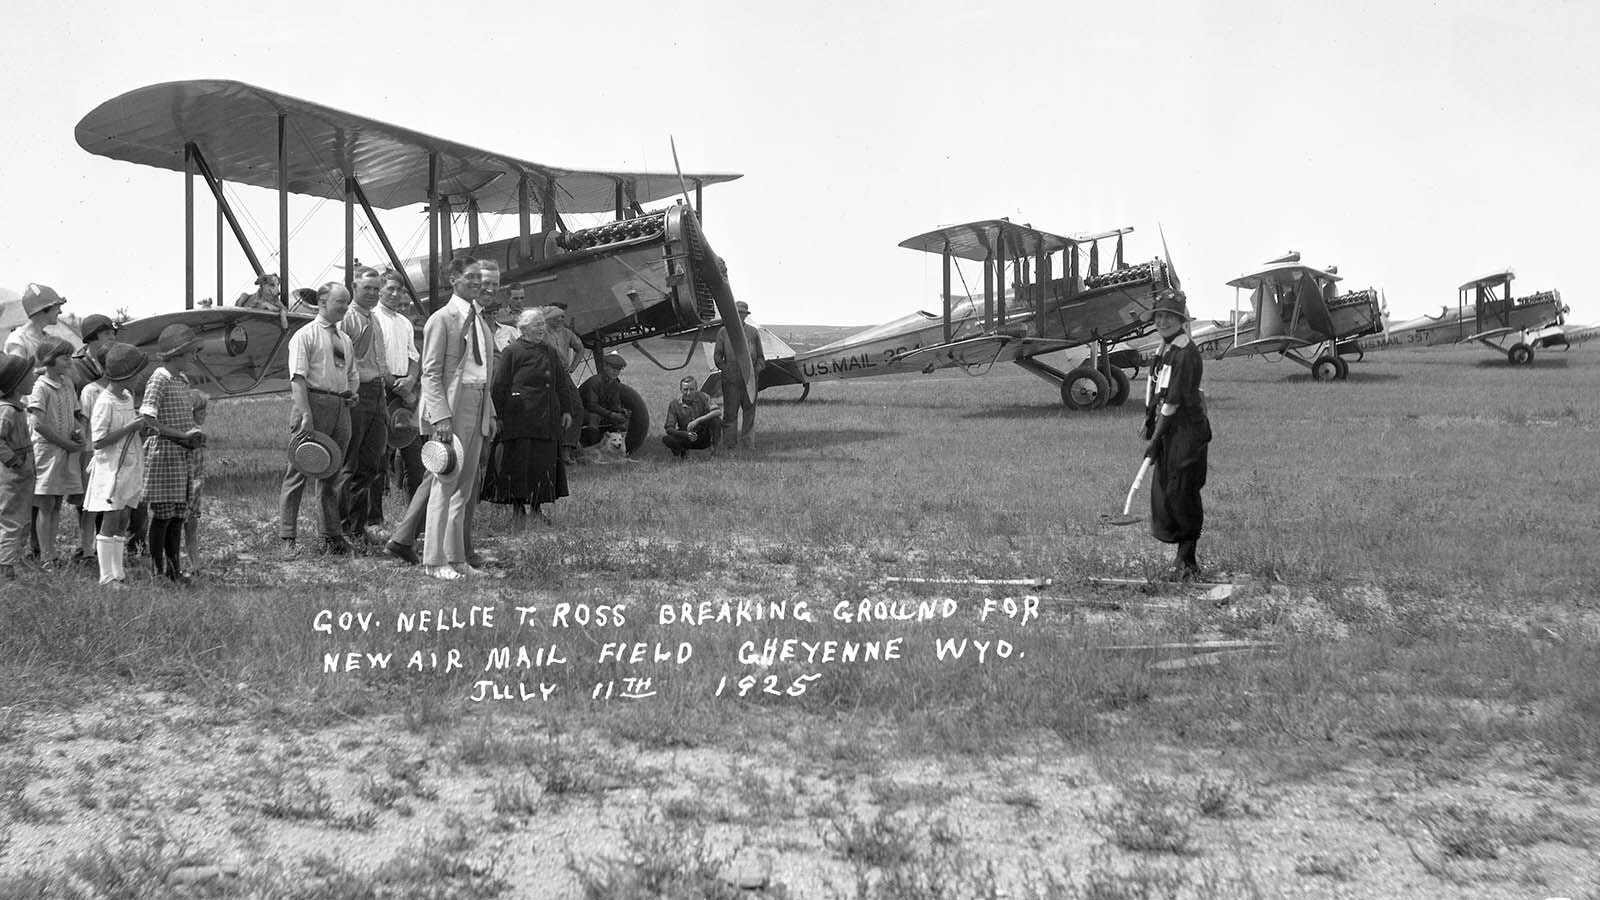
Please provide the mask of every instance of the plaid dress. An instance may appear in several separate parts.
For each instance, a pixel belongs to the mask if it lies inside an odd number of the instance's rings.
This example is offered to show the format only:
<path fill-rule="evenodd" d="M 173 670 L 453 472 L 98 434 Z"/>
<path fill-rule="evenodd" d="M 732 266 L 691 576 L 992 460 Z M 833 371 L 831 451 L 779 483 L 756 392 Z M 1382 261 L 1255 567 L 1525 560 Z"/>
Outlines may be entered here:
<path fill-rule="evenodd" d="M 152 517 L 169 518 L 183 513 L 189 498 L 192 467 L 191 451 L 162 436 L 147 437 L 144 446 L 144 498 L 151 506 Z M 192 397 L 187 377 L 173 374 L 163 365 L 154 371 L 145 390 L 141 413 L 152 417 L 162 426 L 184 432 L 195 428 Z"/>

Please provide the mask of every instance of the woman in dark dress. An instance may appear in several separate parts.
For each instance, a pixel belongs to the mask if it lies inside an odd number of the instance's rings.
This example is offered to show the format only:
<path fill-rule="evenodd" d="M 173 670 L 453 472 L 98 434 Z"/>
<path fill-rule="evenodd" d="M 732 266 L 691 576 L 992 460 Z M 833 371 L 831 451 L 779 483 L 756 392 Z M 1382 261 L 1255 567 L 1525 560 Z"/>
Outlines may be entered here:
<path fill-rule="evenodd" d="M 1151 488 L 1152 534 L 1160 542 L 1177 544 L 1173 575 L 1188 580 L 1200 574 L 1195 549 L 1205 521 L 1201 493 L 1207 479 L 1208 447 L 1212 434 L 1201 387 L 1202 356 L 1186 330 L 1190 318 L 1182 291 L 1164 290 L 1153 305 L 1153 320 L 1164 341 L 1149 377 L 1144 436 L 1148 443 L 1145 455 L 1155 463 Z"/>
<path fill-rule="evenodd" d="M 545 343 L 545 318 L 540 309 L 525 310 L 517 320 L 520 336 L 507 347 L 496 368 L 490 395 L 503 426 L 492 451 L 492 473 L 485 483 L 485 498 L 493 502 L 512 504 L 512 516 L 519 526 L 527 523 L 526 506 L 531 504 L 535 515 L 547 523 L 549 518 L 540 507 L 568 494 L 565 466 L 560 459 L 559 444 L 563 433 L 581 407 L 577 391 L 554 349 Z"/>

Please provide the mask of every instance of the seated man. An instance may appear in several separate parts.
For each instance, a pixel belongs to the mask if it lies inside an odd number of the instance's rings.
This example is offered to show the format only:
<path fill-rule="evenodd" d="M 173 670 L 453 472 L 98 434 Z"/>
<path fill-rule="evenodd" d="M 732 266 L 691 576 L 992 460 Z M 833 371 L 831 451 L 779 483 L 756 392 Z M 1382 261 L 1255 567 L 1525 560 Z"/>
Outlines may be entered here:
<path fill-rule="evenodd" d="M 579 391 L 584 411 L 584 419 L 579 438 L 580 444 L 585 447 L 599 444 L 609 432 L 627 432 L 631 415 L 621 399 L 621 373 L 627 362 L 618 353 L 612 352 L 606 355 L 598 373 L 585 380 Z"/>
<path fill-rule="evenodd" d="M 661 439 L 676 458 L 687 458 L 687 450 L 711 448 L 714 454 L 721 437 L 721 407 L 712 405 L 711 397 L 699 390 L 695 377 L 687 376 L 680 381 L 680 396 L 671 401 L 664 420 L 665 433 Z"/>

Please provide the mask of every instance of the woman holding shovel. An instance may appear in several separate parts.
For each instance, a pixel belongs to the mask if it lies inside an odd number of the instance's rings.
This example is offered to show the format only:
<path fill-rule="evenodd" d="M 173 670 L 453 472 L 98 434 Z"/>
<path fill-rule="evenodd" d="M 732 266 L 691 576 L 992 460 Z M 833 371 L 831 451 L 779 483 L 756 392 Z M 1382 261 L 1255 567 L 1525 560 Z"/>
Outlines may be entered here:
<path fill-rule="evenodd" d="M 1159 295 L 1153 306 L 1153 321 L 1164 340 L 1148 379 L 1143 438 L 1148 442 L 1145 457 L 1153 462 L 1154 474 L 1151 487 L 1151 531 L 1158 541 L 1178 544 L 1173 569 L 1174 576 L 1186 580 L 1199 575 L 1196 547 L 1204 521 L 1201 493 L 1207 477 L 1207 448 L 1212 436 L 1201 388 L 1203 358 L 1187 332 L 1189 317 L 1184 293 L 1170 288 Z"/>

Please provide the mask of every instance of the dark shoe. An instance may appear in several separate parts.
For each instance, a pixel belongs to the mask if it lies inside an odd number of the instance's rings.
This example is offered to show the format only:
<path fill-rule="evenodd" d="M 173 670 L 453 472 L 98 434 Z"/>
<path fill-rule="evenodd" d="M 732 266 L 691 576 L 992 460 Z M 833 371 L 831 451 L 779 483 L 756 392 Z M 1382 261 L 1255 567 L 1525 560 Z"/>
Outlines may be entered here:
<path fill-rule="evenodd" d="M 327 555 L 349 555 L 351 551 L 351 545 L 341 537 L 335 537 L 333 538 L 325 538 L 323 544 L 323 552 Z"/>
<path fill-rule="evenodd" d="M 13 580 L 17 577 L 15 571 L 15 567 L 9 564 L 0 565 L 0 580 Z"/>
<path fill-rule="evenodd" d="M 420 558 L 411 545 L 404 544 L 391 540 L 385 545 L 386 552 L 411 566 L 420 564 Z"/>
<path fill-rule="evenodd" d="M 483 567 L 489 564 L 481 554 L 474 552 L 467 556 L 467 565 L 474 567 Z"/>

